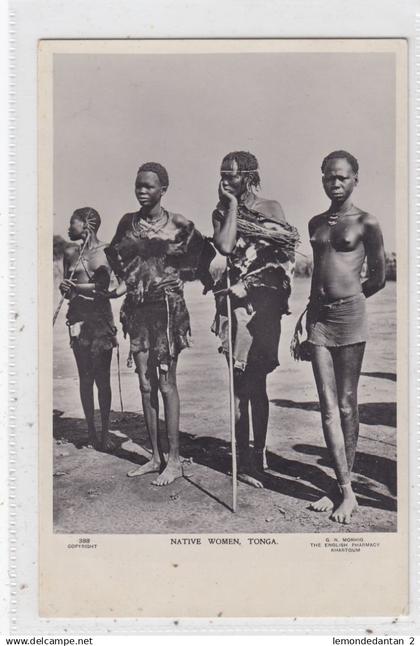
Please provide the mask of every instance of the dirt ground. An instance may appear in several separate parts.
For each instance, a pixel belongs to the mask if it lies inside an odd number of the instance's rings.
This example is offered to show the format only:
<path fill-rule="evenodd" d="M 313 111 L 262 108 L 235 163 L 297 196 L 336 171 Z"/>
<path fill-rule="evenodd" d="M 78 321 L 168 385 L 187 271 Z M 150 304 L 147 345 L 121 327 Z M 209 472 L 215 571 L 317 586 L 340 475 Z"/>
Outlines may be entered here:
<path fill-rule="evenodd" d="M 113 409 L 111 428 L 120 446 L 112 456 L 86 447 L 85 423 L 79 398 L 76 366 L 68 342 L 64 306 L 54 328 L 54 530 L 63 533 L 190 533 L 377 532 L 396 531 L 396 442 L 395 283 L 388 283 L 385 290 L 368 301 L 370 332 L 359 389 L 361 427 L 354 477 L 360 508 L 350 526 L 341 527 L 329 520 L 328 514 L 311 512 L 307 508 L 309 502 L 318 498 L 332 480 L 333 474 L 323 440 L 318 402 L 310 364 L 294 362 L 289 353 L 289 345 L 297 315 L 303 310 L 309 291 L 309 280 L 295 279 L 291 307 L 293 314 L 284 318 L 280 351 L 280 367 L 269 376 L 270 416 L 268 438 L 268 471 L 266 488 L 258 491 L 242 483 L 238 484 L 238 509 L 235 515 L 231 512 L 232 492 L 230 469 L 229 418 L 227 371 L 224 359 L 217 353 L 218 343 L 209 330 L 213 315 L 213 301 L 210 295 L 204 297 L 198 284 L 186 285 L 186 299 L 190 310 L 194 345 L 183 352 L 179 360 L 178 377 L 181 402 L 181 451 L 184 462 L 184 476 L 165 488 L 152 486 L 153 475 L 129 479 L 126 472 L 145 461 L 149 444 L 142 414 L 137 375 L 125 366 L 129 344 L 121 338 L 121 376 L 125 413 L 120 413 L 119 406 L 116 356 L 112 364 Z"/>

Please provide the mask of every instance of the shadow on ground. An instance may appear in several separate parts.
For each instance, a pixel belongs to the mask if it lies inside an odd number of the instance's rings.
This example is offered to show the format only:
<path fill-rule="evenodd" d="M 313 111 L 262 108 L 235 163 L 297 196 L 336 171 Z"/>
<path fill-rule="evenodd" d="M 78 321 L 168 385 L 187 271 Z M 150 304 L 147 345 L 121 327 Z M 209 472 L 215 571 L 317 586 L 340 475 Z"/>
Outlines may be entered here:
<path fill-rule="evenodd" d="M 290 449 L 297 454 L 295 460 L 271 452 L 267 452 L 268 468 L 264 484 L 266 488 L 284 495 L 310 502 L 316 500 L 335 482 L 321 467 L 330 465 L 327 451 L 323 447 L 307 444 L 297 444 Z M 355 468 L 355 491 L 360 496 L 360 504 L 390 511 L 396 511 L 396 500 L 377 491 L 375 481 L 384 485 L 392 495 L 396 495 L 396 463 L 390 459 L 364 453 L 358 453 Z M 147 460 L 144 449 L 151 451 L 143 416 L 135 413 L 119 413 L 111 412 L 111 430 L 119 432 L 114 436 L 117 441 L 117 448 L 112 452 L 115 456 L 135 464 L 144 464 Z M 226 475 L 231 469 L 230 444 L 221 438 L 206 436 L 197 436 L 180 431 L 180 440 L 182 457 Z M 88 444 L 85 419 L 55 415 L 53 426 L 54 438 L 61 443 L 71 443 L 79 450 Z M 274 403 L 281 402 L 309 410 L 316 410 L 317 403 L 301 404 L 287 400 L 274 400 Z M 318 465 L 302 461 L 302 455 L 319 456 Z M 166 442 L 162 441 L 162 451 L 167 452 Z M 211 496 L 210 492 L 202 490 L 207 494 Z M 165 427 L 162 420 L 161 428 Z M 138 451 L 139 446 L 143 451 Z"/>
<path fill-rule="evenodd" d="M 396 373 L 392 372 L 361 372 L 361 375 L 364 376 L 376 378 L 389 380 L 395 382 L 396 382 L 397 378 L 397 377 Z"/>
<path fill-rule="evenodd" d="M 396 402 L 381 402 L 379 403 L 365 403 L 359 404 L 359 417 L 360 423 L 370 425 L 379 425 L 388 426 L 396 428 Z M 290 408 L 308 411 L 320 412 L 319 402 L 298 402 L 286 399 L 272 399 L 271 401 L 273 404 L 282 408 Z"/>
<path fill-rule="evenodd" d="M 397 511 L 396 501 L 372 488 L 370 481 L 374 481 L 384 484 L 392 496 L 396 496 L 397 490 L 397 469 L 395 460 L 363 452 L 357 452 L 353 472 L 356 476 L 353 488 L 358 495 L 369 500 L 360 500 L 361 504 L 392 511 Z M 293 448 L 296 452 L 307 455 L 319 456 L 318 464 L 322 466 L 331 466 L 328 452 L 326 448 L 307 444 L 297 444 Z"/>

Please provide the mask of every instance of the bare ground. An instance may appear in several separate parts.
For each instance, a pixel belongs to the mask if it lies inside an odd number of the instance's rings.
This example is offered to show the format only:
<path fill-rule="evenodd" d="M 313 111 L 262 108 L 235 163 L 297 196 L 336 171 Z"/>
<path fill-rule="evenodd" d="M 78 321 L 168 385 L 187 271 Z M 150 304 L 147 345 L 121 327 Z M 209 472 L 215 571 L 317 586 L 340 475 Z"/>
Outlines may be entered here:
<path fill-rule="evenodd" d="M 230 475 L 229 413 L 226 364 L 217 352 L 218 342 L 209 330 L 213 314 L 212 296 L 202 297 L 199 284 L 187 285 L 186 293 L 193 327 L 194 346 L 182 353 L 179 362 L 178 377 L 181 400 L 181 451 L 184 462 L 184 476 L 167 487 L 158 488 L 152 485 L 153 475 L 128 479 L 127 471 L 146 460 L 149 444 L 142 414 L 137 376 L 125 366 L 129 343 L 121 340 L 122 385 L 125 413 L 119 412 L 118 386 L 115 356 L 112 363 L 113 410 L 111 427 L 120 447 L 111 456 L 86 447 L 86 432 L 78 391 L 77 371 L 68 343 L 64 307 L 54 329 L 54 453 L 54 531 L 68 533 L 244 533 L 396 531 L 396 462 L 395 283 L 389 283 L 384 291 L 369 300 L 370 340 L 367 347 L 359 389 L 361 429 L 354 478 L 360 509 L 350 526 L 341 527 L 329 520 L 328 514 L 309 511 L 307 507 L 332 482 L 333 474 L 322 437 L 319 408 L 310 363 L 295 363 L 289 355 L 289 344 L 296 318 L 303 308 L 309 292 L 308 279 L 296 279 L 291 304 L 293 315 L 284 318 L 280 354 L 281 366 L 269 378 L 270 415 L 268 439 L 269 468 L 265 490 L 257 490 L 242 483 L 238 484 L 238 511 L 231 513 L 232 483 Z"/>

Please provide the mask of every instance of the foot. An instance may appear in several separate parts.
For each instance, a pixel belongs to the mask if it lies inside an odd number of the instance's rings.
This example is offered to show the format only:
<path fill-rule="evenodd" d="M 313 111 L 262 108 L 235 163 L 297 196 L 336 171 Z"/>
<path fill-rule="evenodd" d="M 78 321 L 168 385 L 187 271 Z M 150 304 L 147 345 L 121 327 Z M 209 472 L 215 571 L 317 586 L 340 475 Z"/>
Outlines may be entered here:
<path fill-rule="evenodd" d="M 127 474 L 128 477 L 133 477 L 140 476 L 144 475 L 148 473 L 159 472 L 160 470 L 161 464 L 160 460 L 157 460 L 153 458 L 145 464 L 137 467 L 129 471 Z"/>
<path fill-rule="evenodd" d="M 267 451 L 266 447 L 265 449 L 264 447 L 263 454 L 263 464 L 262 466 L 264 471 L 268 469 Z"/>
<path fill-rule="evenodd" d="M 100 450 L 104 452 L 111 453 L 116 449 L 118 448 L 118 444 L 112 436 L 107 433 L 108 434 L 102 435 L 99 447 L 99 451 Z"/>
<path fill-rule="evenodd" d="M 158 486 L 163 486 L 171 484 L 174 480 L 183 476 L 183 472 L 181 464 L 179 460 L 175 461 L 169 460 L 165 468 L 161 474 L 152 482 L 153 485 Z"/>
<path fill-rule="evenodd" d="M 310 503 L 308 506 L 308 509 L 318 512 L 332 511 L 334 507 L 334 503 L 332 499 L 327 495 L 325 495 L 318 500 Z"/>
<path fill-rule="evenodd" d="M 251 453 L 249 450 L 239 452 L 238 467 L 238 474 L 237 476 L 238 480 L 256 488 L 264 488 L 263 480 L 264 476 L 263 469 L 263 451 L 254 449 Z"/>
<path fill-rule="evenodd" d="M 266 454 L 266 449 L 258 449 L 254 448 L 252 455 L 252 469 L 257 473 L 261 474 L 268 468 Z"/>
<path fill-rule="evenodd" d="M 252 475 L 244 471 L 239 471 L 237 477 L 238 480 L 255 488 L 264 488 L 263 482 L 260 480 L 261 476 L 255 473 Z"/>
<path fill-rule="evenodd" d="M 350 524 L 352 514 L 358 509 L 358 504 L 350 483 L 345 485 L 340 485 L 340 489 L 342 493 L 343 497 L 342 502 L 338 506 L 333 512 L 330 517 L 330 519 L 341 524 Z"/>
<path fill-rule="evenodd" d="M 98 439 L 95 430 L 92 430 L 88 431 L 88 442 L 87 446 L 91 448 L 98 448 Z"/>

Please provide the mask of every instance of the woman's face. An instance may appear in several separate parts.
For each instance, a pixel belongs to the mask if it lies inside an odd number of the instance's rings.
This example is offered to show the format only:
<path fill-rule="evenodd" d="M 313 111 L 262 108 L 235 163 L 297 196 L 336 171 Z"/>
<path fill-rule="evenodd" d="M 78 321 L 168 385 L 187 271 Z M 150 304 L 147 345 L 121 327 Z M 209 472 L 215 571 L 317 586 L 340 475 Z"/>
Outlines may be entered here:
<path fill-rule="evenodd" d="M 159 178 L 156 173 L 149 171 L 142 171 L 137 176 L 135 186 L 135 193 L 141 207 L 152 207 L 159 202 L 166 191 L 166 187 L 161 186 Z"/>
<path fill-rule="evenodd" d="M 247 190 L 247 184 L 246 177 L 238 171 L 238 165 L 236 161 L 234 161 L 230 167 L 222 165 L 221 172 L 221 179 L 222 185 L 225 191 L 230 192 L 238 198 Z"/>
<path fill-rule="evenodd" d="M 322 180 L 325 192 L 330 199 L 335 203 L 341 204 L 346 201 L 353 191 L 358 182 L 358 179 L 347 159 L 332 159 L 327 163 Z"/>
<path fill-rule="evenodd" d="M 73 215 L 71 218 L 68 233 L 70 240 L 74 241 L 82 239 L 86 230 L 85 222 L 77 217 Z"/>

